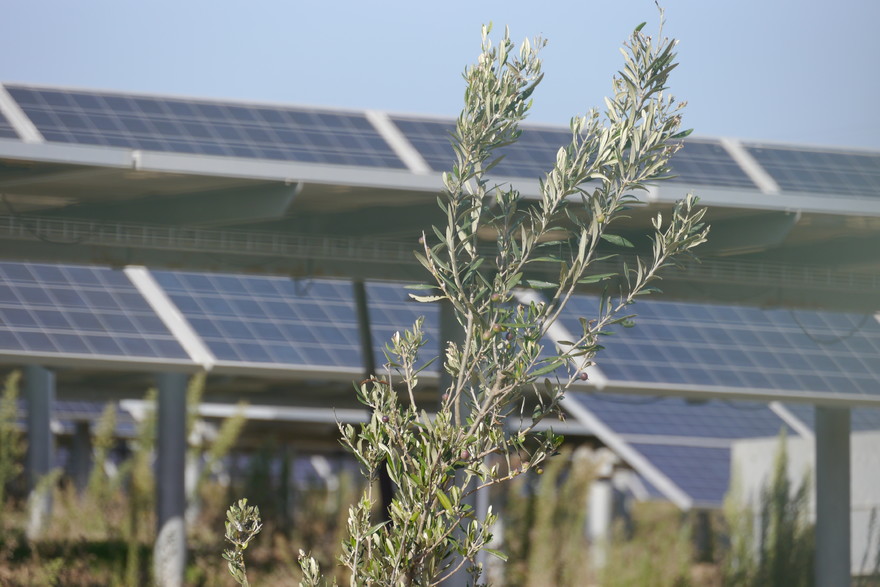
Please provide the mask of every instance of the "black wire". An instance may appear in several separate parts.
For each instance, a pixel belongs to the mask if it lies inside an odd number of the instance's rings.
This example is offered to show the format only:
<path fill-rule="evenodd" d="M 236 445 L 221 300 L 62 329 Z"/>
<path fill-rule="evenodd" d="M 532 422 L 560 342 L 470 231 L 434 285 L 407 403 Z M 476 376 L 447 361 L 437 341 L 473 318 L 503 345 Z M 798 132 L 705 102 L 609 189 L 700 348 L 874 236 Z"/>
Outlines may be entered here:
<path fill-rule="evenodd" d="M 798 318 L 794 310 L 790 308 L 789 313 L 794 321 L 805 335 L 812 341 L 820 345 L 829 345 L 838 343 L 850 338 L 862 330 L 872 316 L 872 314 L 865 314 L 859 323 L 845 334 L 837 336 L 826 338 L 817 337 L 810 333 Z"/>
<path fill-rule="evenodd" d="M 11 203 L 9 202 L 4 192 L 0 197 L 10 216 L 21 223 L 22 227 L 33 236 L 37 239 L 48 244 L 67 245 L 76 245 L 81 244 L 90 238 L 91 235 L 87 234 L 79 238 L 68 241 L 57 241 L 46 237 L 38 232 L 34 227 L 29 225 L 25 217 L 15 210 Z"/>
<path fill-rule="evenodd" d="M 738 410 L 747 411 L 756 411 L 765 409 L 769 409 L 769 401 L 767 404 L 757 403 L 749 406 L 752 402 L 743 402 L 726 399 L 722 401 L 731 407 Z"/>

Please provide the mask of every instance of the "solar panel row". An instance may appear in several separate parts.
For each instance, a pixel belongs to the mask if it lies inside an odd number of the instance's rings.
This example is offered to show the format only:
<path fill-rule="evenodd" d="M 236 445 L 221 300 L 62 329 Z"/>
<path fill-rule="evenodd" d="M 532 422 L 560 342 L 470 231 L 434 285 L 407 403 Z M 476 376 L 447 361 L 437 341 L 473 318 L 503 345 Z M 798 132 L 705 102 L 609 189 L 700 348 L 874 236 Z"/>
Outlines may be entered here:
<path fill-rule="evenodd" d="M 110 146 L 168 152 L 401 169 L 404 165 L 363 114 L 303 108 L 255 106 L 220 102 L 125 95 L 116 93 L 42 89 L 22 86 L 7 86 L 8 91 L 48 141 L 55 142 Z"/>
<path fill-rule="evenodd" d="M 81 91 L 8 85 L 6 89 L 49 142 L 112 146 L 156 151 L 399 169 L 406 167 L 363 113 L 314 108 L 257 105 L 242 103 L 133 95 L 111 92 Z M 842 194 L 859 197 L 880 196 L 880 154 L 846 152 L 749 144 L 744 147 L 784 191 Z M 755 184 L 717 140 L 689 139 L 672 160 L 672 172 L 679 183 L 753 189 Z M 503 149 L 505 158 L 494 170 L 501 177 L 543 178 L 554 162 L 557 149 L 570 141 L 568 129 L 526 126 L 518 143 Z M 454 161 L 450 138 L 455 127 L 454 120 L 396 115 L 390 118 L 434 172 L 446 171 Z M 0 138 L 18 138 L 13 128 L 0 114 Z"/>
<path fill-rule="evenodd" d="M 0 263 L 0 352 L 93 357 L 188 360 L 188 356 L 160 319 L 122 272 L 106 268 L 13 263 Z"/>

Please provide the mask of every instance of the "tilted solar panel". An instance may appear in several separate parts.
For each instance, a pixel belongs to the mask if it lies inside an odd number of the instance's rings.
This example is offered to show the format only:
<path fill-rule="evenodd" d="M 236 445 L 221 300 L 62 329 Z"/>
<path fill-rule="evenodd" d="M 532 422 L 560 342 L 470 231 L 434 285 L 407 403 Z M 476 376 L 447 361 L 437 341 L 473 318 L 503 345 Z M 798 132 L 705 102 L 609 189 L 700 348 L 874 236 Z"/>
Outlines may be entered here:
<path fill-rule="evenodd" d="M 880 154 L 856 153 L 812 150 L 751 144 L 744 146 L 778 184 L 783 191 L 791 191 L 826 194 L 839 194 L 861 197 L 880 197 Z"/>
<path fill-rule="evenodd" d="M 338 368 L 362 369 L 358 321 L 350 282 L 317 279 L 293 280 L 289 278 L 162 271 L 154 271 L 155 279 L 188 320 L 193 328 L 220 362 L 333 369 Z"/>
<path fill-rule="evenodd" d="M 538 128 L 524 126 L 520 140 L 515 144 L 500 150 L 506 157 L 493 169 L 493 173 L 503 177 L 515 177 L 536 178 L 543 177 L 552 167 L 556 159 L 556 153 L 560 147 L 570 142 L 571 134 L 566 128 L 555 129 Z M 449 120 L 393 116 L 392 120 L 434 171 L 441 172 L 450 170 L 455 161 L 450 139 L 455 129 L 455 121 Z"/>
<path fill-rule="evenodd" d="M 674 181 L 682 183 L 728 187 L 740 187 L 756 189 L 756 186 L 718 141 L 700 139 L 689 139 L 684 141 L 684 147 L 673 156 L 670 164 L 671 174 L 675 176 Z"/>
<path fill-rule="evenodd" d="M 78 357 L 110 359 L 190 361 L 189 357 L 164 324 L 122 271 L 99 267 L 0 262 L 0 352 L 6 354 L 51 357 Z"/>
<path fill-rule="evenodd" d="M 424 316 L 423 330 L 427 343 L 421 350 L 419 357 L 422 364 L 440 355 L 439 330 L 440 313 L 438 304 L 417 302 L 408 297 L 408 293 L 420 293 L 407 290 L 401 283 L 367 282 L 366 288 L 376 366 L 381 366 L 387 362 L 383 350 L 395 332 L 409 330 L 420 316 Z M 435 371 L 440 367 L 435 362 L 428 370 Z"/>
<path fill-rule="evenodd" d="M 741 402 L 729 403 L 716 400 L 708 401 L 690 401 L 675 397 L 652 397 L 624 396 L 616 394 L 573 392 L 567 395 L 588 409 L 617 433 L 623 435 L 643 435 L 717 439 L 729 439 L 776 436 L 784 427 L 790 435 L 794 432 L 764 403 Z"/>
<path fill-rule="evenodd" d="M 717 140 L 690 139 L 685 142 L 685 147 L 675 155 L 671 163 L 671 172 L 679 182 L 705 185 L 756 188 L 754 184 Z M 503 177 L 543 178 L 555 163 L 557 150 L 571 142 L 570 131 L 561 127 L 557 129 L 541 128 L 524 125 L 522 135 L 516 144 L 499 150 L 506 156 L 492 172 Z M 399 116 L 391 116 L 393 121 L 434 171 L 442 172 L 450 169 L 455 161 L 450 139 L 455 129 L 455 121 Z"/>
<path fill-rule="evenodd" d="M 842 313 L 779 309 L 768 310 L 748 307 L 650 300 L 641 301 L 628 309 L 637 315 L 635 328 L 618 330 L 616 335 L 603 337 L 601 342 L 606 348 L 598 357 L 599 366 L 610 380 L 753 389 L 803 391 L 832 395 L 840 393 L 880 396 L 880 326 L 873 317 Z M 597 298 L 582 296 L 573 299 L 565 324 L 576 334 L 581 328 L 572 316 L 593 315 L 598 304 Z"/>
<path fill-rule="evenodd" d="M 229 103 L 190 99 L 141 96 L 106 92 L 62 90 L 10 85 L 6 89 L 48 141 L 55 142 L 110 146 L 156 151 L 316 163 L 401 169 L 405 166 L 363 114 L 318 109 Z"/>
<path fill-rule="evenodd" d="M 730 448 L 723 448 L 651 444 L 634 444 L 630 445 L 646 458 L 692 499 L 695 505 L 700 506 L 719 507 L 730 485 Z"/>

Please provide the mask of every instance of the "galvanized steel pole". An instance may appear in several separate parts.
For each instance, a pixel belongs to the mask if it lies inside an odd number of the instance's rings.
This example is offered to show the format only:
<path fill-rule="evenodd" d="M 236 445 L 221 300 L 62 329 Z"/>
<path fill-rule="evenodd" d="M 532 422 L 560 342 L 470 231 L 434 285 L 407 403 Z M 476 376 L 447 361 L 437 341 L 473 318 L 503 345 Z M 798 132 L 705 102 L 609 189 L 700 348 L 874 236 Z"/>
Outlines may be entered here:
<path fill-rule="evenodd" d="M 51 409 L 55 394 L 55 373 L 39 365 L 27 365 L 25 369 L 25 393 L 28 409 L 27 413 L 28 439 L 27 464 L 30 496 L 29 501 L 29 519 L 27 527 L 27 536 L 31 539 L 37 538 L 42 532 L 51 512 L 52 503 L 51 498 L 52 492 L 50 487 L 38 492 L 39 482 L 50 472 L 53 462 L 53 434 L 51 428 Z"/>
<path fill-rule="evenodd" d="M 817 406 L 815 418 L 816 446 L 816 555 L 815 579 L 817 587 L 844 587 L 850 584 L 851 576 L 850 518 L 851 510 L 850 479 L 850 410 L 846 408 Z"/>
<path fill-rule="evenodd" d="M 157 376 L 158 392 L 156 457 L 157 536 L 154 548 L 154 576 L 159 587 L 180 587 L 183 583 L 186 555 L 185 524 L 185 460 L 187 445 L 186 430 L 187 410 L 186 399 L 187 375 L 179 373 L 164 373 Z"/>

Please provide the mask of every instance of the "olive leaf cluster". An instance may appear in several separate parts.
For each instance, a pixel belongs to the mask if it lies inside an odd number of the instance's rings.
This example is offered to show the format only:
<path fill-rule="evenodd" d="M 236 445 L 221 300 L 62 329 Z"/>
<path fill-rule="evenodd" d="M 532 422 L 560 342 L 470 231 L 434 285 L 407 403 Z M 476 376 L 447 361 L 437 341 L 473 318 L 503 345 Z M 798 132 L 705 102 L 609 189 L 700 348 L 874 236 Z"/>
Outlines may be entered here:
<path fill-rule="evenodd" d="M 232 544 L 232 548 L 225 550 L 222 556 L 227 562 L 228 569 L 233 578 L 244 587 L 249 585 L 243 553 L 254 538 L 262 529 L 259 510 L 258 506 L 247 506 L 247 499 L 243 498 L 229 508 L 227 512 L 227 520 L 225 524 L 225 539 Z"/>
<path fill-rule="evenodd" d="M 649 253 L 628 255 L 619 272 L 603 273 L 595 269 L 635 246 L 614 229 L 629 207 L 638 204 L 636 193 L 669 174 L 668 162 L 688 132 L 680 131 L 682 103 L 665 94 L 667 78 L 676 65 L 673 41 L 661 36 L 655 39 L 636 28 L 622 50 L 624 65 L 613 81 L 613 97 L 607 98 L 603 116 L 596 110 L 570 120 L 571 141 L 559 149 L 554 165 L 540 182 L 539 197 L 529 199 L 512 186 L 494 181 L 491 173 L 503 159 L 505 148 L 515 144 L 542 75 L 539 53 L 545 42 L 539 38 L 515 48 L 507 30 L 496 46 L 490 38 L 491 26 L 482 28 L 482 54 L 465 72 L 465 103 L 452 137 L 456 163 L 443 177 L 444 189 L 438 201 L 447 223 L 421 238 L 417 257 L 434 279 L 421 287 L 427 295 L 411 295 L 416 301 L 442 304 L 458 326 L 459 336 L 445 343 L 440 405 L 433 414 L 416 401 L 420 375 L 430 363 L 418 357 L 426 342 L 422 319 L 386 344 L 386 373 L 372 376 L 357 386 L 358 399 L 372 410 L 369 422 L 359 427 L 340 425 L 343 445 L 357 458 L 369 482 L 360 500 L 351 506 L 341 562 L 349 570 L 352 586 L 436 585 L 463 569 L 476 585 L 482 571 L 476 557 L 482 550 L 503 558 L 504 554 L 488 549 L 496 514 L 475 511 L 474 494 L 535 469 L 556 452 L 563 438 L 548 430 L 538 435 L 534 427 L 546 417 L 557 414 L 566 389 L 585 374 L 600 346 L 598 339 L 614 325 L 631 326 L 633 315 L 625 312 L 638 295 L 649 293 L 660 272 L 706 240 L 708 229 L 692 195 L 675 205 L 668 223 L 656 216 Z M 603 291 L 595 316 L 582 318 L 574 341 L 556 341 L 555 349 L 545 349 L 543 342 L 578 287 L 599 285 Z M 236 580 L 246 581 L 241 553 L 259 528 L 258 514 L 242 502 L 230 509 L 227 533 L 236 548 L 225 555 Z M 328 585 L 315 560 L 300 550 L 301 586 Z M 388 511 L 377 517 L 376 479 L 386 472 L 395 489 Z M 528 292 L 540 288 L 543 298 Z"/>
<path fill-rule="evenodd" d="M 494 512 L 477 513 L 470 498 L 477 492 L 536 468 L 557 450 L 562 438 L 550 432 L 535 435 L 534 428 L 544 417 L 557 413 L 565 390 L 591 366 L 601 336 L 614 324 L 630 325 L 632 316 L 624 312 L 637 295 L 649 292 L 658 272 L 706 240 L 707 229 L 691 195 L 674 207 L 670 222 L 655 218 L 650 255 L 637 256 L 617 273 L 596 273 L 592 267 L 634 246 L 613 228 L 647 183 L 667 177 L 669 159 L 679 147 L 682 104 L 664 93 L 669 74 L 675 66 L 674 41 L 647 36 L 639 26 L 623 48 L 624 63 L 602 116 L 596 110 L 570 121 L 571 141 L 558 150 L 555 164 L 540 183 L 540 198 L 528 199 L 512 186 L 493 182 L 492 171 L 503 159 L 504 148 L 516 143 L 534 91 L 543 76 L 538 55 L 544 40 L 525 41 L 517 52 L 507 32 L 496 46 L 490 39 L 490 26 L 483 29 L 482 51 L 476 64 L 465 70 L 465 103 L 452 138 L 456 164 L 443 177 L 444 190 L 438 201 L 447 223 L 422 238 L 418 257 L 435 281 L 422 287 L 429 295 L 411 295 L 420 302 L 446 304 L 460 328 L 460 339 L 446 343 L 443 367 L 447 375 L 438 412 L 431 414 L 417 404 L 414 391 L 423 368 L 417 355 L 426 342 L 421 320 L 409 331 L 397 334 L 388 345 L 388 373 L 361 382 L 358 398 L 373 411 L 371 420 L 359 429 L 341 425 L 343 443 L 359 461 L 370 483 L 361 500 L 351 507 L 342 563 L 351 571 L 352 585 L 434 585 L 465 568 L 476 584 L 481 571 L 475 557 L 490 542 Z M 560 341 L 557 349 L 544 350 L 542 341 L 580 285 L 605 284 L 596 316 L 582 319 L 576 341 Z M 375 524 L 373 482 L 384 468 L 396 489 L 386 520 Z M 315 561 L 303 554 L 304 585 L 319 585 L 321 580 Z M 543 300 L 522 295 L 522 288 L 543 289 Z"/>

